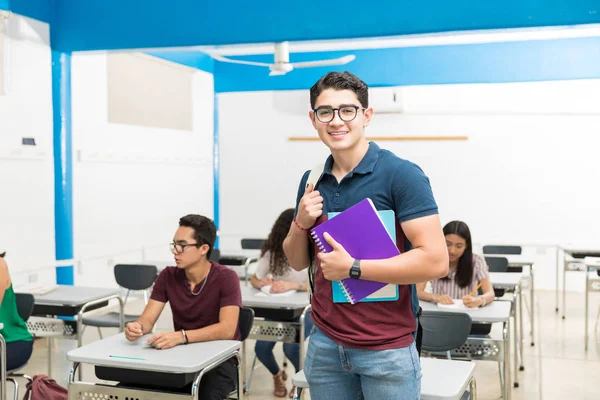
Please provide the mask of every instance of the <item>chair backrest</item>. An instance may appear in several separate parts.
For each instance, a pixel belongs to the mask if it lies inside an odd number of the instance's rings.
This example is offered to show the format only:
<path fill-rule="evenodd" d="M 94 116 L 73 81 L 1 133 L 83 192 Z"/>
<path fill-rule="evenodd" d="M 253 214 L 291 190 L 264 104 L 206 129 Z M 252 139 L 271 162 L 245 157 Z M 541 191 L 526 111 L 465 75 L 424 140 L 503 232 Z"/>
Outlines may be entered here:
<path fill-rule="evenodd" d="M 436 311 L 423 311 L 420 320 L 423 332 L 422 339 L 422 350 L 429 352 L 446 352 L 460 347 L 466 342 L 471 330 L 472 320 L 468 314 L 464 313 Z"/>
<path fill-rule="evenodd" d="M 247 339 L 250 333 L 255 315 L 253 308 L 243 307 L 240 309 L 239 320 L 239 328 L 241 335 L 241 342 Z"/>
<path fill-rule="evenodd" d="M 156 279 L 158 272 L 158 268 L 154 265 L 126 264 L 117 264 L 114 268 L 114 273 L 115 279 L 118 285 L 129 290 L 139 291 L 147 289 L 151 287 Z"/>
<path fill-rule="evenodd" d="M 521 246 L 503 245 L 484 245 L 483 248 L 483 254 L 501 254 L 514 255 L 518 255 L 522 254 L 522 250 Z"/>
<path fill-rule="evenodd" d="M 220 262 L 221 254 L 219 249 L 212 248 L 211 254 L 209 258 L 210 261 L 219 262 Z"/>
<path fill-rule="evenodd" d="M 31 315 L 32 315 L 35 303 L 35 299 L 33 295 L 29 293 L 15 293 L 16 301 L 17 311 L 20 317 L 25 321 L 27 321 Z"/>
<path fill-rule="evenodd" d="M 504 257 L 485 257 L 485 260 L 489 268 L 490 273 L 491 272 L 507 272 L 508 270 L 508 259 Z"/>
<path fill-rule="evenodd" d="M 265 239 L 255 239 L 248 238 L 244 239 L 241 239 L 241 245 L 242 249 L 247 250 L 260 250 L 262 246 L 265 241 Z"/>

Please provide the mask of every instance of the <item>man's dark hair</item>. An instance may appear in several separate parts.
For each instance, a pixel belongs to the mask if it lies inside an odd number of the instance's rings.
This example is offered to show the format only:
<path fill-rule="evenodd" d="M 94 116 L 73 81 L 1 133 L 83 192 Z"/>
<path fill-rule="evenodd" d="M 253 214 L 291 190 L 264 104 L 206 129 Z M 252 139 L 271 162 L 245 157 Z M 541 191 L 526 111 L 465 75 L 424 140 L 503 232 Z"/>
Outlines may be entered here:
<path fill-rule="evenodd" d="M 4 253 L 0 253 L 0 258 L 4 258 L 6 254 L 6 252 L 2 252 Z"/>
<path fill-rule="evenodd" d="M 188 227 L 194 229 L 194 239 L 197 243 L 206 244 L 209 246 L 209 250 L 207 254 L 207 260 L 210 256 L 216 239 L 216 227 L 213 221 L 207 217 L 195 214 L 189 214 L 179 219 L 179 226 Z"/>
<path fill-rule="evenodd" d="M 331 72 L 323 76 L 314 84 L 310 90 L 310 97 L 311 109 L 315 108 L 316 101 L 319 95 L 326 89 L 343 90 L 350 90 L 355 93 L 362 107 L 368 108 L 368 87 L 366 83 L 350 72 L 345 71 L 343 72 Z"/>

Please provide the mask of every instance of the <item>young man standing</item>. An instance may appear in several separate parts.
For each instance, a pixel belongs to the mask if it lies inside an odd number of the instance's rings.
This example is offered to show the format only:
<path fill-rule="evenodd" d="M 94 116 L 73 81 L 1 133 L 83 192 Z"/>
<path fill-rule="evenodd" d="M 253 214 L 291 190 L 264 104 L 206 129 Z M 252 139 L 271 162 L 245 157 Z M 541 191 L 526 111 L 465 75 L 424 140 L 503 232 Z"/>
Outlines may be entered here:
<path fill-rule="evenodd" d="M 365 198 L 371 198 L 378 210 L 394 210 L 397 221 L 397 238 L 401 250 L 412 248 L 393 258 L 381 260 L 355 260 L 330 235 L 324 235 L 334 250 L 328 253 L 317 253 L 312 302 L 312 316 L 315 327 L 308 348 L 304 369 L 313 399 L 419 399 L 421 372 L 414 339 L 418 301 L 414 284 L 448 275 L 448 256 L 436 205 L 428 179 L 419 167 L 366 140 L 364 132 L 373 117 L 373 109 L 368 106 L 368 86 L 357 77 L 347 72 L 332 72 L 322 77 L 310 90 L 311 110 L 309 116 L 321 140 L 331 151 L 316 191 L 311 185 L 307 188 L 308 170 L 301 179 L 297 200 L 296 216 L 283 246 L 291 267 L 301 271 L 311 263 L 313 248 L 308 233 L 311 227 L 323 221 L 328 212 L 341 212 Z M 333 303 L 331 282 L 351 277 L 399 285 L 399 299 L 395 301 L 366 302 L 357 304 Z"/>
<path fill-rule="evenodd" d="M 241 336 L 238 327 L 238 321 L 241 305 L 241 294 L 238 273 L 209 259 L 216 237 L 216 227 L 210 218 L 198 215 L 188 215 L 181 218 L 171 246 L 175 261 L 177 267 L 168 267 L 160 273 L 155 283 L 150 300 L 139 319 L 126 325 L 125 334 L 128 340 L 135 341 L 145 334 L 150 333 L 164 308 L 166 303 L 170 301 L 173 317 L 174 331 L 159 333 L 148 339 L 148 343 L 157 349 L 162 350 L 189 343 L 219 340 L 240 340 Z M 214 400 L 223 400 L 236 387 L 237 377 L 236 367 L 232 361 L 226 361 L 203 377 L 199 390 L 199 398 Z"/>

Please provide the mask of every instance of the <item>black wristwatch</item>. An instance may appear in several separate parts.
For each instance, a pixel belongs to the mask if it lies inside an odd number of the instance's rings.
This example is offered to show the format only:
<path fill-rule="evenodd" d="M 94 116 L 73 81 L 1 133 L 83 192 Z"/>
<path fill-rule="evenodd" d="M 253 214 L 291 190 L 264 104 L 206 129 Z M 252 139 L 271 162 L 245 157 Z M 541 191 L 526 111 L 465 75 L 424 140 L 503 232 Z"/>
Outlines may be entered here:
<path fill-rule="evenodd" d="M 355 259 L 350 269 L 349 274 L 350 278 L 355 279 L 360 279 L 361 274 L 360 265 L 360 261 L 359 259 Z"/>

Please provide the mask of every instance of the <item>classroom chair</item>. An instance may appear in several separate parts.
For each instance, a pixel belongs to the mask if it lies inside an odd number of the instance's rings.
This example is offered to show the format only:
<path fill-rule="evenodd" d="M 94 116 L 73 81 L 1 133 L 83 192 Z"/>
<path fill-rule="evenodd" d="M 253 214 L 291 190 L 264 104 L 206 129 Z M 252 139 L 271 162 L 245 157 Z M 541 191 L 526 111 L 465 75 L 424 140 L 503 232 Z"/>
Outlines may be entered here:
<path fill-rule="evenodd" d="M 508 267 L 508 259 L 504 257 L 487 257 L 486 255 L 485 260 L 489 268 L 489 272 L 497 272 L 504 273 L 509 272 Z M 505 293 L 505 289 L 498 289 L 494 288 L 495 296 L 497 298 L 503 297 Z"/>
<path fill-rule="evenodd" d="M 238 324 L 241 336 L 241 341 L 244 342 L 248 337 L 251 331 L 255 315 L 254 310 L 248 307 L 241 307 L 240 311 Z M 228 398 L 232 398 L 232 396 L 237 396 L 238 389 L 237 388 L 230 393 Z M 244 365 L 245 367 L 245 358 L 241 358 L 244 364 L 241 369 L 245 378 Z M 246 391 L 245 382 L 244 386 L 241 390 Z M 236 382 L 240 381 L 239 376 Z M 237 369 L 239 374 L 240 369 Z"/>
<path fill-rule="evenodd" d="M 438 353 L 445 352 L 448 359 L 451 359 L 450 351 L 457 348 L 465 344 L 470 333 L 472 324 L 471 318 L 468 314 L 463 313 L 432 311 L 422 313 L 419 319 L 422 327 L 422 351 L 429 353 Z"/>
<path fill-rule="evenodd" d="M 32 294 L 24 293 L 15 293 L 17 309 L 19 315 L 26 323 L 30 316 L 32 315 L 35 303 L 35 299 Z M 27 365 L 27 361 L 26 363 L 14 369 L 7 371 L 5 381 L 9 381 L 13 383 L 14 387 L 14 392 L 13 399 L 18 400 L 19 386 L 15 378 L 23 378 L 31 382 L 32 378 L 24 374 L 20 374 L 17 372 Z M 4 385 L 2 390 L 6 390 L 6 385 Z"/>
<path fill-rule="evenodd" d="M 145 305 L 148 301 L 148 296 L 147 291 L 154 283 L 158 274 L 157 267 L 153 265 L 123 264 L 117 264 L 114 268 L 114 274 L 117 284 L 123 288 L 128 289 L 124 301 L 124 306 L 126 305 L 128 297 L 131 291 L 143 291 Z M 84 317 L 82 321 L 84 328 L 89 325 L 97 327 L 101 339 L 102 337 L 101 328 L 120 328 L 120 316 L 118 312 L 111 312 L 96 316 Z M 124 324 L 132 322 L 138 319 L 140 315 L 124 314 Z"/>
<path fill-rule="evenodd" d="M 483 251 L 484 255 L 487 254 L 494 254 L 499 255 L 503 254 L 510 255 L 518 255 L 522 254 L 522 250 L 521 246 L 507 245 L 483 245 Z M 522 272 L 522 267 L 512 267 L 509 272 Z"/>

